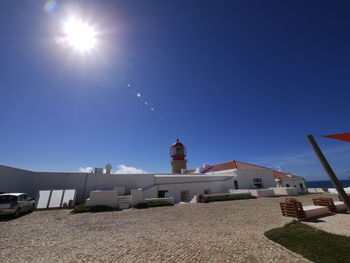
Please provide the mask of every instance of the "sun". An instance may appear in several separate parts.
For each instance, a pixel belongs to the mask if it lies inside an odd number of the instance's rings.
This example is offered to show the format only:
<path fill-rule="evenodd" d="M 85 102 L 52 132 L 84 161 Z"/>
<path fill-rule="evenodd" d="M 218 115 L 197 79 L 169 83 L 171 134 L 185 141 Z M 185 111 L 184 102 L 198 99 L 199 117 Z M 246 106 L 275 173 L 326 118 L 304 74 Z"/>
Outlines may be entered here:
<path fill-rule="evenodd" d="M 74 49 L 83 52 L 89 51 L 93 48 L 95 47 L 97 41 L 96 38 L 96 32 L 91 26 L 84 22 L 76 18 L 72 17 L 65 22 L 63 26 L 63 30 L 65 34 L 65 39 L 68 45 L 72 46 Z"/>

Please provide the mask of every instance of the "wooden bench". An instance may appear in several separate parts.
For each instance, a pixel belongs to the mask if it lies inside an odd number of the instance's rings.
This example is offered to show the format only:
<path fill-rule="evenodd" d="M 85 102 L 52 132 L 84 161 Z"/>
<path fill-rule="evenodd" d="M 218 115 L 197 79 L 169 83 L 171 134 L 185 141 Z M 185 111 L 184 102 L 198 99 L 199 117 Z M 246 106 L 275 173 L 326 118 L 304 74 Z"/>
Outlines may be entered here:
<path fill-rule="evenodd" d="M 312 198 L 314 205 L 323 206 L 329 207 L 328 208 L 329 212 L 332 213 L 336 213 L 337 211 L 337 210 L 336 206 L 335 206 L 332 198 L 320 197 L 316 198 Z"/>
<path fill-rule="evenodd" d="M 328 207 L 330 213 L 336 213 L 338 212 L 347 210 L 345 204 L 341 201 L 333 201 L 333 199 L 332 198 L 318 197 L 320 198 L 315 198 L 314 197 L 313 202 L 315 205 L 326 206 Z"/>
<path fill-rule="evenodd" d="M 284 217 L 288 217 L 297 218 L 298 220 L 302 220 L 306 218 L 306 216 L 305 212 L 301 203 L 297 201 L 293 202 L 281 202 L 280 205 L 281 210 L 282 214 Z"/>
<path fill-rule="evenodd" d="M 308 218 L 318 217 L 323 216 L 329 214 L 329 211 L 327 206 L 321 206 L 317 205 L 307 206 L 303 207 L 301 203 L 297 201 L 292 201 L 294 202 L 281 202 L 280 205 L 281 211 L 283 216 L 286 217 L 295 218 L 298 220 L 304 220 Z"/>
<path fill-rule="evenodd" d="M 337 210 L 337 212 L 343 211 L 347 211 L 347 209 L 344 203 L 345 202 L 339 201 L 334 201 L 334 205 L 336 206 Z"/>

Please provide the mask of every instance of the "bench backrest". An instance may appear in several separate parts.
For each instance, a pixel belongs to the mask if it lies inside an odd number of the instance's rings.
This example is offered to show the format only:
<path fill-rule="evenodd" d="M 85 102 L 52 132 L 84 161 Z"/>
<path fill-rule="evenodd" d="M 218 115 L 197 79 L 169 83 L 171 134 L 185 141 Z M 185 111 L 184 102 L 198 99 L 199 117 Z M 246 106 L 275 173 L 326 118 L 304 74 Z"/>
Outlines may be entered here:
<path fill-rule="evenodd" d="M 318 197 L 320 198 L 313 198 L 313 201 L 314 205 L 325 206 L 327 206 L 329 210 L 329 212 L 334 213 L 338 212 L 337 211 L 336 206 L 335 206 L 332 198 Z"/>
<path fill-rule="evenodd" d="M 283 216 L 287 217 L 291 217 L 299 219 L 304 219 L 306 216 L 301 203 L 297 201 L 293 202 L 281 202 L 280 205 L 281 211 Z"/>

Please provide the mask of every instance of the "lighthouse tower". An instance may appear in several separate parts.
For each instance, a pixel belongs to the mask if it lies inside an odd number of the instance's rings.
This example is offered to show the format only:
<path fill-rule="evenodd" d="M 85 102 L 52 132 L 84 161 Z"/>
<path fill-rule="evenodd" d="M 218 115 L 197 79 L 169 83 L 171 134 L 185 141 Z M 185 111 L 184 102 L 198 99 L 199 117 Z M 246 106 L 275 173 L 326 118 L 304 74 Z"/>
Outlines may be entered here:
<path fill-rule="evenodd" d="M 171 164 L 172 166 L 172 173 L 181 173 L 181 170 L 184 169 L 186 170 L 187 168 L 187 160 L 185 160 L 186 153 L 186 149 L 184 145 L 177 139 L 170 149 L 170 154 L 172 158 Z"/>

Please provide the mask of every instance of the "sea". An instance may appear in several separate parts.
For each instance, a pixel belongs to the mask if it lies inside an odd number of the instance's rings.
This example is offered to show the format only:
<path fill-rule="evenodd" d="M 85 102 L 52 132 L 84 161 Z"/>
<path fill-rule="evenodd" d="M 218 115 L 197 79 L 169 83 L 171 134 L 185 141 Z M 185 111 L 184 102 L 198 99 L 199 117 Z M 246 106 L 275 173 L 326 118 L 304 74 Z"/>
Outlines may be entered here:
<path fill-rule="evenodd" d="M 307 187 L 312 188 L 320 188 L 325 187 L 330 188 L 334 188 L 334 187 L 331 181 L 325 180 L 323 181 L 306 181 L 306 183 Z M 346 187 L 350 187 L 350 180 L 340 180 L 340 182 L 344 188 Z"/>

